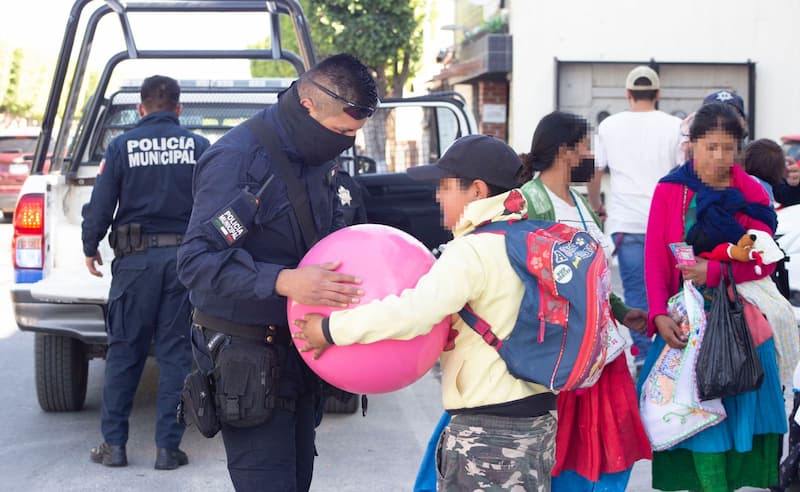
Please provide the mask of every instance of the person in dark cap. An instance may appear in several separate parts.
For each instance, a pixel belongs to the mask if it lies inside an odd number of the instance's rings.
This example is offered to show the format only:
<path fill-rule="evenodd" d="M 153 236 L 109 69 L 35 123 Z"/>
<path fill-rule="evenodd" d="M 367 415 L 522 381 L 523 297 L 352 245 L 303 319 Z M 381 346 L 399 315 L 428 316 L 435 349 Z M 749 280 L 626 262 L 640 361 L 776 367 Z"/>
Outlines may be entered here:
<path fill-rule="evenodd" d="M 455 236 L 428 273 L 422 277 L 414 288 L 351 310 L 335 312 L 328 318 L 313 314 L 295 323 L 303 330 L 295 336 L 307 342 L 304 350 L 317 350 L 316 357 L 330 344 L 346 345 L 395 338 L 408 339 L 427 332 L 442 319 L 458 312 L 467 304 L 494 329 L 499 339 L 508 337 L 517 319 L 525 287 L 509 261 L 503 236 L 496 234 L 469 234 L 478 227 L 488 222 L 520 220 L 526 216 L 525 199 L 516 187 L 522 164 L 516 152 L 501 140 L 489 136 L 473 135 L 457 139 L 436 164 L 408 169 L 409 176 L 418 180 L 439 181 L 436 197 L 441 209 L 443 223 Z M 490 487 L 494 490 L 550 490 L 550 470 L 554 463 L 556 421 L 550 412 L 555 409 L 555 395 L 543 386 L 513 377 L 496 350 L 491 347 L 459 317 L 453 317 L 453 334 L 441 358 L 443 403 L 452 419 L 444 432 L 437 466 L 444 472 L 438 483 L 438 491 L 473 490 Z M 482 464 L 502 461 L 509 465 L 500 468 Z"/>
<path fill-rule="evenodd" d="M 723 89 L 715 91 L 706 96 L 702 103 L 703 106 L 714 103 L 720 103 L 728 105 L 734 109 L 744 130 L 742 139 L 740 143 L 740 148 L 744 148 L 744 145 L 748 136 L 748 124 L 744 101 L 735 91 Z M 680 126 L 680 139 L 678 145 L 676 165 L 681 165 L 692 157 L 689 142 L 689 138 L 690 128 L 695 116 L 694 112 L 685 117 Z"/>

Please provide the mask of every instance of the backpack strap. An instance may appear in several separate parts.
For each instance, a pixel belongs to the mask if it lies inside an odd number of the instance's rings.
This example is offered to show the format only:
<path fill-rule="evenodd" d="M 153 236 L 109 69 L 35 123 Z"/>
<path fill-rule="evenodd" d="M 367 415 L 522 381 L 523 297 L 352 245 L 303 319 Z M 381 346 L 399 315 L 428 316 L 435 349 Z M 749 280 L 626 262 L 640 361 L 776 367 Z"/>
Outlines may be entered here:
<path fill-rule="evenodd" d="M 458 313 L 464 322 L 469 326 L 488 344 L 496 350 L 500 350 L 504 342 L 491 331 L 491 325 L 475 313 L 469 305 L 465 305 Z M 491 233 L 505 235 L 509 229 L 509 224 L 505 221 L 499 221 L 497 222 L 487 222 L 479 225 L 469 234 Z"/>
<path fill-rule="evenodd" d="M 270 122 L 258 117 L 253 117 L 243 123 L 257 138 L 262 146 L 266 148 L 278 175 L 283 179 L 287 187 L 288 197 L 297 219 L 306 248 L 310 249 L 319 239 L 313 218 L 309 199 L 305 184 L 301 179 L 296 176 L 295 167 L 289 160 L 286 154 L 283 150 L 275 128 Z"/>
<path fill-rule="evenodd" d="M 465 305 L 458 314 L 466 324 L 470 326 L 484 341 L 496 350 L 500 350 L 504 342 L 496 336 L 491 330 L 491 325 L 475 313 L 469 305 Z"/>

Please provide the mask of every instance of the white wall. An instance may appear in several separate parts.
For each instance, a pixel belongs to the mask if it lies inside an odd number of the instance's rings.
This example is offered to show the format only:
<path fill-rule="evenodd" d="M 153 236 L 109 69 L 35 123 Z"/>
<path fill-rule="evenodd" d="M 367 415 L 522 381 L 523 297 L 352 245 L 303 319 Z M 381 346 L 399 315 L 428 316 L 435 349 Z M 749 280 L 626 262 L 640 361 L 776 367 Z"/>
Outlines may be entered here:
<path fill-rule="evenodd" d="M 510 144 L 520 151 L 527 150 L 536 124 L 541 117 L 555 109 L 556 58 L 563 61 L 646 61 L 653 58 L 660 62 L 723 62 L 742 63 L 752 59 L 756 64 L 756 138 L 766 137 L 777 140 L 783 135 L 800 133 L 800 3 L 796 0 L 771 0 L 763 2 L 740 0 L 678 0 L 656 2 L 628 0 L 510 0 L 510 31 L 513 36 L 513 68 L 510 98 Z M 624 80 L 619 80 L 620 91 L 624 91 Z"/>

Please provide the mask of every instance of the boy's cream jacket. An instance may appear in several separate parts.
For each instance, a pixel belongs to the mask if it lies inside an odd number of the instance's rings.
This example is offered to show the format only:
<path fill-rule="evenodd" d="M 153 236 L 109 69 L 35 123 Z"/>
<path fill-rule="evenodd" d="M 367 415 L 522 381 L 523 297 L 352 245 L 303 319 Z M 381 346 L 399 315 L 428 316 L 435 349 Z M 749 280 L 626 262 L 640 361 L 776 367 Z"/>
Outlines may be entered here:
<path fill-rule="evenodd" d="M 519 190 L 470 203 L 453 232 L 455 236 L 427 274 L 421 278 L 415 288 L 405 290 L 398 296 L 390 296 L 350 310 L 333 313 L 330 318 L 330 332 L 335 344 L 368 343 L 385 339 L 410 339 L 430 331 L 434 325 L 447 316 L 451 316 L 453 327 L 458 332 L 453 349 L 444 352 L 441 359 L 443 402 L 445 409 L 469 408 L 512 401 L 547 391 L 545 387 L 518 379 L 509 374 L 505 364 L 494 349 L 490 346 L 455 314 L 467 303 L 492 326 L 494 333 L 501 339 L 506 338 L 514 326 L 524 290 L 523 284 L 512 268 L 507 256 L 503 236 L 489 233 L 468 235 L 477 225 L 490 221 L 521 219 L 521 213 L 509 213 L 504 204 L 520 203 Z M 521 205 L 508 207 L 524 212 L 524 198 Z"/>

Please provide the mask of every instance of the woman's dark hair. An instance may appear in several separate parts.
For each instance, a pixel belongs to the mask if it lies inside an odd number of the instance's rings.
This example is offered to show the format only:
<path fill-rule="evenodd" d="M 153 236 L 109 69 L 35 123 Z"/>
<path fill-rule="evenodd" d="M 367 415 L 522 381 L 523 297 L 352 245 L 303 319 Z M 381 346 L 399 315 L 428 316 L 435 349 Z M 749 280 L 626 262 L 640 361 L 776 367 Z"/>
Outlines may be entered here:
<path fill-rule="evenodd" d="M 730 134 L 739 143 L 745 134 L 741 124 L 740 119 L 735 110 L 729 105 L 722 103 L 712 103 L 701 106 L 696 113 L 690 129 L 690 141 L 695 141 L 712 131 L 718 130 Z"/>
<path fill-rule="evenodd" d="M 783 182 L 785 169 L 785 160 L 783 152 L 780 146 L 772 140 L 766 139 L 759 139 L 746 146 L 743 152 L 743 162 L 746 172 L 768 183 L 773 186 L 779 185 Z"/>
<path fill-rule="evenodd" d="M 525 183 L 531 179 L 536 171 L 544 171 L 552 165 L 559 151 L 562 146 L 573 147 L 589 134 L 589 123 L 583 118 L 574 114 L 559 111 L 555 111 L 542 118 L 538 124 L 533 135 L 530 151 L 527 158 L 523 160 L 523 167 L 520 177 L 520 183 Z"/>

